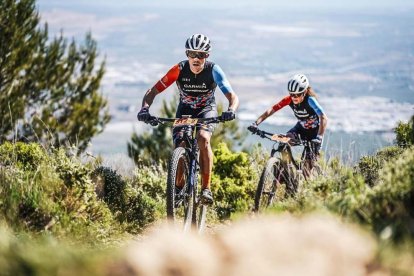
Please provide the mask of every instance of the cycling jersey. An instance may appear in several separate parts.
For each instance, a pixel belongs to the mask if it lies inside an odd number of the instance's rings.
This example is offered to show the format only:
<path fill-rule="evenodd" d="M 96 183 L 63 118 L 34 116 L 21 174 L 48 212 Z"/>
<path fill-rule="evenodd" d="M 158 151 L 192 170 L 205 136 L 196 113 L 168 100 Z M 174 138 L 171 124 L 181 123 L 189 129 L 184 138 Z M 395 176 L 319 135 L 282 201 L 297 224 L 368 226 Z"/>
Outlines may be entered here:
<path fill-rule="evenodd" d="M 311 129 L 318 128 L 320 123 L 319 120 L 319 116 L 323 116 L 324 112 L 322 108 L 317 101 L 315 97 L 306 95 L 303 101 L 298 104 L 294 104 L 290 96 L 286 96 L 279 102 L 272 107 L 275 112 L 288 105 L 292 108 L 294 114 L 299 121 L 298 123 L 305 129 Z"/>
<path fill-rule="evenodd" d="M 174 82 L 176 82 L 180 95 L 180 103 L 195 109 L 215 104 L 215 95 L 214 97 L 215 88 L 218 86 L 224 94 L 228 93 L 233 91 L 224 73 L 220 67 L 212 62 L 206 61 L 203 69 L 199 74 L 194 74 L 190 69 L 190 65 L 188 59 L 177 64 L 170 69 L 165 76 L 160 79 L 155 85 L 155 88 L 161 93 Z"/>

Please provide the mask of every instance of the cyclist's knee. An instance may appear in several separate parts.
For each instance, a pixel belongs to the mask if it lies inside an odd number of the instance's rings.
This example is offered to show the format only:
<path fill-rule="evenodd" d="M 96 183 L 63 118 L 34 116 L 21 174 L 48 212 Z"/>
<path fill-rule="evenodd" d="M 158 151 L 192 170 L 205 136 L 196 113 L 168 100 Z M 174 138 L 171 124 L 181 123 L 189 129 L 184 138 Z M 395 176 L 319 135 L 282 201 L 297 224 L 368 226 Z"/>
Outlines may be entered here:
<path fill-rule="evenodd" d="M 206 131 L 200 131 L 198 134 L 197 140 L 199 144 L 200 148 L 202 146 L 208 146 L 210 143 L 211 135 L 212 134 Z"/>

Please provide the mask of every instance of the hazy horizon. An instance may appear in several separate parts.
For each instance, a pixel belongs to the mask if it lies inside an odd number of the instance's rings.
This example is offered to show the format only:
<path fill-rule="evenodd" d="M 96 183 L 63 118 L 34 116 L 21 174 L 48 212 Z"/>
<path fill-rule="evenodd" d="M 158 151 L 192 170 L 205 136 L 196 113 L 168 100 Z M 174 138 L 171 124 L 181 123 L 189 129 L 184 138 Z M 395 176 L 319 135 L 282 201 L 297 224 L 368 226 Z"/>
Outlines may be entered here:
<path fill-rule="evenodd" d="M 57 34 L 62 30 L 66 38 L 74 37 L 80 45 L 86 33 L 90 31 L 98 43 L 98 49 L 101 58 L 106 57 L 106 73 L 103 80 L 102 92 L 108 97 L 113 119 L 104 132 L 95 141 L 112 137 L 123 138 L 118 143 L 125 143 L 133 131 L 143 132 L 147 127 L 136 123 L 136 114 L 144 93 L 174 64 L 186 58 L 184 54 L 184 41 L 191 33 L 203 33 L 209 35 L 214 46 L 210 59 L 222 67 L 242 102 L 237 115 L 242 124 L 247 124 L 286 93 L 286 82 L 290 75 L 299 72 L 307 74 L 320 99 L 330 119 L 328 131 L 352 133 L 390 133 L 399 120 L 407 120 L 414 111 L 414 13 L 410 10 L 413 5 L 402 1 L 382 1 L 373 5 L 365 1 L 352 1 L 344 8 L 339 1 L 319 1 L 304 5 L 271 3 L 267 1 L 256 2 L 251 8 L 247 1 L 228 2 L 223 3 L 178 1 L 173 3 L 161 1 L 144 2 L 118 1 L 81 1 L 63 2 L 42 0 L 37 3 L 43 22 L 48 22 L 50 34 Z M 287 108 L 268 119 L 268 123 L 278 129 L 291 125 L 296 120 Z M 155 100 L 152 112 L 156 113 L 161 102 L 171 98 L 175 90 L 174 85 Z M 218 89 L 216 93 L 219 101 L 226 101 Z"/>

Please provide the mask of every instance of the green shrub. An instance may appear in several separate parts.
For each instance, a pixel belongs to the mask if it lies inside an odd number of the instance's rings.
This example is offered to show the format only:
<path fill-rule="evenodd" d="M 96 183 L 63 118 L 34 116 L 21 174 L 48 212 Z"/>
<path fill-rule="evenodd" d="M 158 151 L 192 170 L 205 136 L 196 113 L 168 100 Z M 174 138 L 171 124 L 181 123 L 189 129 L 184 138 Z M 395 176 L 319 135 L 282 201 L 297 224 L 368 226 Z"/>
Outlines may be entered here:
<path fill-rule="evenodd" d="M 155 221 L 158 217 L 157 207 L 157 203 L 154 199 L 150 197 L 141 190 L 130 190 L 126 207 L 126 212 L 122 216 L 129 225 L 127 229 L 131 232 L 134 233 L 138 232 L 151 223 Z"/>
<path fill-rule="evenodd" d="M 32 233 L 50 232 L 60 237 L 73 236 L 74 240 L 87 240 L 92 243 L 97 240 L 110 239 L 114 234 L 119 232 L 120 227 L 113 218 L 107 206 L 101 201 L 97 199 L 90 176 L 91 170 L 89 166 L 83 164 L 76 158 L 70 158 L 66 155 L 65 150 L 61 149 L 48 153 L 36 144 L 18 144 L 2 146 L 2 156 L 13 156 L 0 167 L 0 211 L 7 224 L 16 231 L 28 231 Z"/>
<path fill-rule="evenodd" d="M 1 275 L 95 275 L 104 275 L 105 267 L 113 259 L 117 257 L 113 253 L 99 248 L 89 249 L 81 245 L 70 246 L 64 242 L 60 241 L 49 235 L 34 238 L 23 233 L 16 234 L 4 227 L 0 227 L 0 267 Z"/>
<path fill-rule="evenodd" d="M 160 165 L 158 166 L 150 166 L 137 168 L 134 174 L 131 185 L 141 190 L 146 194 L 155 200 L 159 202 L 164 202 L 166 197 L 166 193 L 167 171 Z"/>
<path fill-rule="evenodd" d="M 384 163 L 394 159 L 398 157 L 403 151 L 403 149 L 399 147 L 394 146 L 390 147 L 386 147 L 382 149 L 374 156 L 366 156 L 362 157 L 356 167 L 357 171 L 363 175 L 366 183 L 371 187 L 376 185 L 379 175 L 379 170 L 383 167 Z"/>
<path fill-rule="evenodd" d="M 394 131 L 396 135 L 396 142 L 399 147 L 401 147 L 405 148 L 410 146 L 414 144 L 414 115 L 408 123 L 401 122 L 400 121 Z"/>
<path fill-rule="evenodd" d="M 388 226 L 392 231 L 392 238 L 396 240 L 400 240 L 407 236 L 413 239 L 414 235 L 413 224 L 414 226 L 414 148 L 412 147 L 405 150 L 397 159 L 387 162 L 384 167 L 379 173 L 379 184 L 375 186 L 372 190 L 367 192 L 364 199 L 360 204 L 360 208 L 367 218 L 367 222 L 371 224 L 375 232 L 379 234 Z"/>
<path fill-rule="evenodd" d="M 103 199 L 110 209 L 113 214 L 119 222 L 123 223 L 127 231 L 134 233 L 141 231 L 144 227 L 153 222 L 159 217 L 159 207 L 157 199 L 163 197 L 165 193 L 163 190 L 160 194 L 160 179 L 155 171 L 148 167 L 139 168 L 136 176 L 130 181 L 125 180 L 113 170 L 107 167 L 100 166 L 91 174 L 96 187 L 97 194 Z"/>
<path fill-rule="evenodd" d="M 92 178 L 95 183 L 95 190 L 98 196 L 104 200 L 109 207 L 112 213 L 121 212 L 125 212 L 126 202 L 126 196 L 125 191 L 126 187 L 126 183 L 113 169 L 106 167 L 100 166 L 94 170 L 92 174 Z"/>
<path fill-rule="evenodd" d="M 252 166 L 247 154 L 243 152 L 235 153 L 231 152 L 225 143 L 220 143 L 214 151 L 214 165 L 212 179 L 212 190 L 214 194 L 216 211 L 219 219 L 225 219 L 230 217 L 233 213 L 246 211 L 251 208 L 255 190 L 255 184 L 253 180 L 258 178 L 256 173 Z"/>
<path fill-rule="evenodd" d="M 35 171 L 38 167 L 41 162 L 47 160 L 48 158 L 43 149 L 39 144 L 35 143 L 27 143 L 19 142 L 15 143 L 5 142 L 0 147 L 0 165 L 7 166 L 12 165 L 16 166 L 21 169 L 26 170 Z"/>

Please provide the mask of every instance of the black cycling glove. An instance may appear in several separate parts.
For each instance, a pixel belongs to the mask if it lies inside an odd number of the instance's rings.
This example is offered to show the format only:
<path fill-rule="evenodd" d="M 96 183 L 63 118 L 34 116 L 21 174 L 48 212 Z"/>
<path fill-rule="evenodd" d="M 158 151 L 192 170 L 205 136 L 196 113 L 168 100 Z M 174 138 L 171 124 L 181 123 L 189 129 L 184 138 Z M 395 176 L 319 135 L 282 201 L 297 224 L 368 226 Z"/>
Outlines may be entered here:
<path fill-rule="evenodd" d="M 257 132 L 258 128 L 258 125 L 256 123 L 252 123 L 247 129 L 253 133 L 253 134 Z"/>
<path fill-rule="evenodd" d="M 222 112 L 222 119 L 225 121 L 230 121 L 235 119 L 235 112 L 231 109 L 226 110 L 228 111 Z"/>
<path fill-rule="evenodd" d="M 147 122 L 150 117 L 149 109 L 148 107 L 144 107 L 138 112 L 137 117 L 137 119 L 140 121 Z"/>

